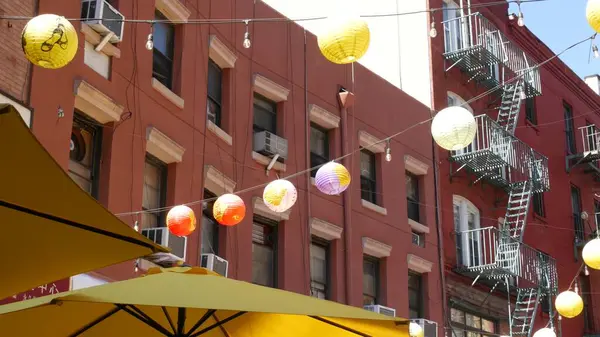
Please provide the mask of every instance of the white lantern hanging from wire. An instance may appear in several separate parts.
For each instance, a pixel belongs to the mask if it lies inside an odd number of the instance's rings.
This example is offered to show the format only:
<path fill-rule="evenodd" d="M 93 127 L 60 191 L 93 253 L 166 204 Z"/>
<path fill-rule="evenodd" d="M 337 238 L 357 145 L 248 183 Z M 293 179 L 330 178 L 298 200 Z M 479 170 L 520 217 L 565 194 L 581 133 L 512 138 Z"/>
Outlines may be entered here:
<path fill-rule="evenodd" d="M 453 106 L 444 109 L 437 113 L 432 122 L 431 127 L 431 132 L 434 139 L 437 144 L 444 149 L 456 151 L 464 148 L 471 144 L 475 137 L 477 129 L 476 121 L 471 112 L 464 108 L 459 106 Z"/>
<path fill-rule="evenodd" d="M 533 337 L 556 337 L 556 334 L 552 328 L 542 328 L 534 333 Z"/>
<path fill-rule="evenodd" d="M 293 206 L 297 200 L 297 191 L 294 185 L 290 181 L 283 179 L 279 179 L 274 181 L 273 181 L 266 186 L 263 192 L 263 201 L 267 207 L 273 211 L 278 213 L 285 212 Z"/>

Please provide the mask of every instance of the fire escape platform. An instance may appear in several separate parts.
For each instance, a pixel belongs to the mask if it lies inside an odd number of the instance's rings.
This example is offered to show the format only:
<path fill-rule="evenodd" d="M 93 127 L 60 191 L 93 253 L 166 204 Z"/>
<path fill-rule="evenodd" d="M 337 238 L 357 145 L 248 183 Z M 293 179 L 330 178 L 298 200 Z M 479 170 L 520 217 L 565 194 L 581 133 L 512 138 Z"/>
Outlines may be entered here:
<path fill-rule="evenodd" d="M 584 166 L 584 173 L 588 173 L 593 174 L 596 180 L 600 180 L 600 129 L 593 124 L 579 128 L 583 146 L 583 150 L 578 153 L 567 155 L 565 159 L 566 165 L 566 171 L 569 172 L 578 166 Z"/>
<path fill-rule="evenodd" d="M 489 70 L 489 66 L 493 64 L 497 64 L 501 62 L 491 51 L 481 45 L 475 45 L 462 49 L 444 53 L 444 57 L 451 63 L 449 69 L 453 67 L 457 67 L 471 76 L 471 80 L 481 83 L 488 87 L 494 87 L 500 84 L 499 80 L 492 75 Z"/>

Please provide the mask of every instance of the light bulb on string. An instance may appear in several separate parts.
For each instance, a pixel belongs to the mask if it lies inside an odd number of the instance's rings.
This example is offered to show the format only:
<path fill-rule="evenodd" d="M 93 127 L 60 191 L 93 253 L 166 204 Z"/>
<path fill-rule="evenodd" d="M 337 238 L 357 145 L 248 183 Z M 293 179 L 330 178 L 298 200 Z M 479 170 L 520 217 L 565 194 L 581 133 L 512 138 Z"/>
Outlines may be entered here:
<path fill-rule="evenodd" d="M 138 221 L 136 220 L 134 224 L 134 229 L 135 231 L 139 231 Z"/>
<path fill-rule="evenodd" d="M 435 27 L 435 23 L 433 20 L 431 23 L 431 26 L 429 34 L 431 38 L 435 38 L 437 35 L 437 31 Z"/>
<path fill-rule="evenodd" d="M 388 162 L 390 162 L 392 159 L 390 143 L 390 141 L 388 138 L 385 150 L 385 160 Z"/>
<path fill-rule="evenodd" d="M 517 22 L 518 26 L 523 27 L 525 25 L 524 21 L 524 17 L 522 12 L 521 11 L 519 7 L 518 19 Z"/>
<path fill-rule="evenodd" d="M 147 40 L 145 45 L 146 49 L 152 51 L 154 47 L 153 40 L 153 26 L 151 26 L 150 33 L 147 38 Z"/>
<path fill-rule="evenodd" d="M 592 51 L 594 55 L 595 58 L 600 58 L 600 53 L 598 48 L 597 45 L 593 44 L 592 45 Z"/>
<path fill-rule="evenodd" d="M 252 44 L 250 39 L 249 26 L 249 21 L 247 20 L 244 21 L 245 25 L 245 30 L 243 42 L 243 46 L 245 49 L 249 49 L 250 48 Z"/>

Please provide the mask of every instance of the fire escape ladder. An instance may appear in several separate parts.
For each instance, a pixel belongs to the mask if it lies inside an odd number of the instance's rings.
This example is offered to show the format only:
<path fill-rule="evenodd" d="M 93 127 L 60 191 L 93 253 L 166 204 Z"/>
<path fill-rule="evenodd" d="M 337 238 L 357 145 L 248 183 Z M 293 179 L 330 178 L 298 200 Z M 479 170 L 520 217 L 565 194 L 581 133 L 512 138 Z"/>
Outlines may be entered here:
<path fill-rule="evenodd" d="M 503 85 L 503 92 L 501 98 L 501 102 L 497 119 L 497 123 L 507 131 L 513 135 L 517 124 L 519 115 L 522 95 L 524 88 L 524 82 L 523 78 L 520 78 L 514 82 Z"/>
<path fill-rule="evenodd" d="M 519 288 L 517 294 L 517 298 L 511 318 L 511 322 L 512 336 L 520 336 L 531 337 L 535 319 L 539 305 L 541 292 L 539 288 Z"/>
<path fill-rule="evenodd" d="M 524 181 L 522 182 L 514 183 L 512 186 L 509 194 L 508 203 L 504 220 L 503 230 L 508 231 L 513 238 L 522 243 L 522 237 L 525 227 L 527 219 L 530 201 L 532 194 L 532 185 L 530 181 Z"/>

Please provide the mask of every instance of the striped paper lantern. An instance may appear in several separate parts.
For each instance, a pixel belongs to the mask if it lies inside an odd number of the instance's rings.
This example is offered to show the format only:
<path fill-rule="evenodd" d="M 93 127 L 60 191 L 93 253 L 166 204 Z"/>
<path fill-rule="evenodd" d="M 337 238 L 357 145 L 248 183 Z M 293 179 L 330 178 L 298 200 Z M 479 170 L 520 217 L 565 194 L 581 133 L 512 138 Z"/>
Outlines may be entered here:
<path fill-rule="evenodd" d="M 318 169 L 315 179 L 316 188 L 323 193 L 329 195 L 338 195 L 345 191 L 348 187 L 351 181 L 351 176 L 347 169 L 341 164 L 334 162 L 329 162 Z"/>

